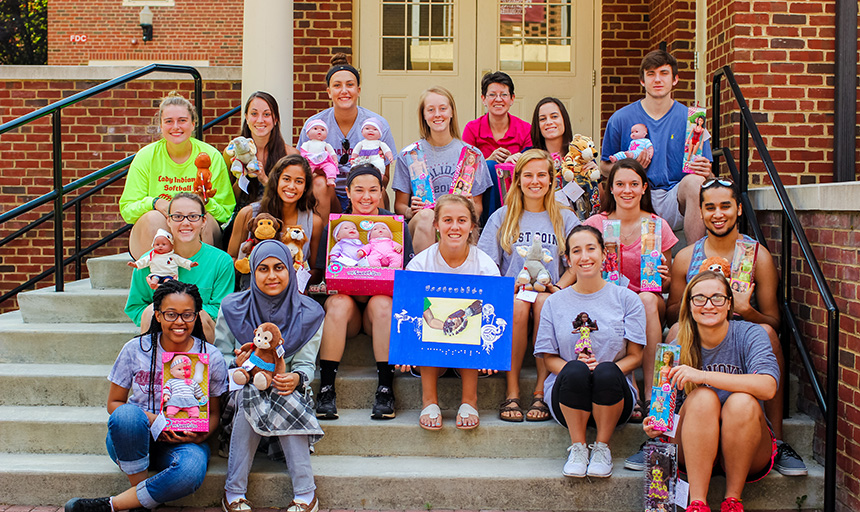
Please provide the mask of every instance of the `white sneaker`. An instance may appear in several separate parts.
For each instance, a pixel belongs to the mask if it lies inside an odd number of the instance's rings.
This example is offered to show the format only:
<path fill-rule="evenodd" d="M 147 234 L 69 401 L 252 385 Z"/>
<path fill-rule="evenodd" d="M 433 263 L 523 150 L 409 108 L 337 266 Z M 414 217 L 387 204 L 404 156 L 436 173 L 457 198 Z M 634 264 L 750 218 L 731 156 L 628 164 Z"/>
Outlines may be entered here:
<path fill-rule="evenodd" d="M 563 474 L 564 476 L 581 478 L 585 476 L 588 463 L 588 450 L 585 443 L 577 443 L 570 446 L 568 449 L 569 454 L 566 462 L 563 467 Z"/>
<path fill-rule="evenodd" d="M 591 450 L 591 455 L 586 474 L 592 477 L 607 477 L 611 476 L 613 467 L 611 453 L 607 443 L 596 442 L 590 446 Z"/>

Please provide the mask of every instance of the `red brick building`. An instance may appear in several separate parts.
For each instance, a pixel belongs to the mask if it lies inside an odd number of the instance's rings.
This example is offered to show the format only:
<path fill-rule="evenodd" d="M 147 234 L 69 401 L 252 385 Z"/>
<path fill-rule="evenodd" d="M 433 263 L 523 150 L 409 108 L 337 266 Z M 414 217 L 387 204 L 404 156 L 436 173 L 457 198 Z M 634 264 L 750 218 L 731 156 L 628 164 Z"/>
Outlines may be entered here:
<path fill-rule="evenodd" d="M 834 182 L 834 95 L 836 0 L 809 1 L 703 0 L 595 0 L 591 2 L 550 2 L 573 6 L 569 33 L 593 23 L 593 61 L 575 64 L 594 71 L 594 131 L 601 129 L 614 110 L 642 96 L 637 70 L 642 56 L 662 43 L 680 60 L 680 82 L 674 97 L 687 104 L 703 97 L 710 107 L 710 79 L 721 66 L 731 65 L 785 185 L 811 185 Z M 203 66 L 205 121 L 241 103 L 243 0 L 87 0 L 50 0 L 49 5 L 49 66 L 36 69 L 7 67 L 0 82 L 0 124 L 149 62 L 185 62 Z M 819 204 L 797 207 L 842 312 L 841 351 L 838 500 L 842 510 L 860 510 L 860 309 L 858 305 L 858 208 L 860 187 L 847 184 L 854 204 Z M 142 80 L 68 108 L 63 112 L 63 182 L 78 178 L 130 154 L 155 137 L 149 127 L 158 100 L 170 89 L 193 90 L 184 76 Z M 293 137 L 309 115 L 330 106 L 323 81 L 332 53 L 344 51 L 366 76 L 373 74 L 358 43 L 374 2 L 367 0 L 292 3 Z M 8 164 L 0 183 L 0 198 L 4 211 L 51 190 L 51 125 L 47 118 L 0 137 L 0 159 Z M 54 263 L 50 225 L 1 250 L 0 292 Z M 820 337 L 823 323 L 820 302 L 811 291 L 807 269 L 798 262 L 800 278 L 792 284 L 796 300 L 809 306 L 798 310 L 820 371 L 824 371 L 825 351 Z M 115 185 L 89 200 L 83 211 L 85 244 L 122 225 L 115 204 L 122 185 Z M 737 105 L 727 104 L 721 140 L 734 151 L 738 149 Z M 220 147 L 238 133 L 239 119 L 235 117 L 206 134 L 205 141 Z M 138 17 L 142 6 L 148 2 L 154 14 L 154 40 L 142 43 Z M 753 150 L 750 165 L 752 185 L 768 183 L 759 157 Z M 779 231 L 775 214 L 765 210 L 760 215 L 770 237 Z M 264 48 L 273 61 L 286 58 L 275 48 Z M 527 10 L 543 2 L 500 2 L 520 5 Z M 485 0 L 474 0 L 477 13 L 487 8 Z M 3 226 L 3 236 L 23 223 Z M 111 251 L 124 250 L 124 243 L 113 243 Z M 402 1 L 384 3 L 394 11 Z M 66 243 L 71 245 L 71 219 Z M 855 149 L 855 170 L 860 157 Z"/>

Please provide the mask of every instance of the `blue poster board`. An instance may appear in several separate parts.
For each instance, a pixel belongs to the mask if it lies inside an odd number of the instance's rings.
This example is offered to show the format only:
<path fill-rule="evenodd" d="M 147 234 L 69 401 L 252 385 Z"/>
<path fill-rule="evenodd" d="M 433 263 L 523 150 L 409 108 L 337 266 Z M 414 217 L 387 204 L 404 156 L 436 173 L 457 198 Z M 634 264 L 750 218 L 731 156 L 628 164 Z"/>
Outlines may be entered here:
<path fill-rule="evenodd" d="M 399 270 L 395 272 L 389 357 L 390 364 L 459 368 L 486 369 L 509 371 L 511 366 L 513 301 L 514 279 L 510 277 L 447 274 Z"/>

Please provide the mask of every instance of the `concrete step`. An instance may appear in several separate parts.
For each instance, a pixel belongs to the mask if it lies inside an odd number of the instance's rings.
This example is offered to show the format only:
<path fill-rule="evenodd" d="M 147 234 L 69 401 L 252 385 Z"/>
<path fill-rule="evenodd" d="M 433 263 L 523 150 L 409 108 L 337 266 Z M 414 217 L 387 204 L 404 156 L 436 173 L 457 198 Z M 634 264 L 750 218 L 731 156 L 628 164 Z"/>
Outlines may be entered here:
<path fill-rule="evenodd" d="M 84 319 L 90 323 L 119 323 L 130 321 L 124 310 L 128 295 L 128 288 L 95 290 L 91 286 L 89 278 L 65 284 L 64 292 L 56 292 L 53 286 L 17 294 L 18 302 L 23 321 L 27 323 L 76 323 Z"/>
<path fill-rule="evenodd" d="M 99 406 L 103 407 L 106 403 L 109 384 L 107 377 L 112 365 L 56 364 L 24 364 L 6 363 L 0 365 L 0 405 L 33 405 L 37 406 L 58 405 L 78 407 Z"/>
<path fill-rule="evenodd" d="M 643 474 L 622 469 L 622 459 L 616 457 L 613 476 L 606 479 L 572 479 L 561 476 L 564 454 L 555 457 L 509 460 L 497 458 L 469 458 L 313 456 L 312 461 L 321 509 L 409 509 L 578 510 L 623 512 L 642 510 Z M 106 496 L 128 488 L 128 481 L 106 455 L 53 455 L 0 453 L 0 494 L 5 502 L 23 505 L 60 505 L 73 496 Z M 789 478 L 773 473 L 761 481 L 747 486 L 744 492 L 745 510 L 796 510 L 796 497 L 806 494 L 805 509 L 821 508 L 823 501 L 823 468 L 812 464 L 809 477 Z M 282 465 L 258 457 L 249 480 L 248 496 L 257 507 L 285 507 L 290 500 L 290 480 Z M 198 491 L 175 504 L 198 507 L 217 506 L 222 494 L 227 460 L 213 455 L 205 481 Z M 709 500 L 712 506 L 721 502 L 725 483 L 723 478 L 715 478 L 711 485 Z"/>
<path fill-rule="evenodd" d="M 128 289 L 133 269 L 126 264 L 132 259 L 127 252 L 116 254 L 117 255 L 91 258 L 87 260 L 87 266 L 93 289 L 106 289 L 115 288 Z"/>
<path fill-rule="evenodd" d="M 554 421 L 513 423 L 500 420 L 495 410 L 481 410 L 481 427 L 472 431 L 462 432 L 455 429 L 455 411 L 443 411 L 446 428 L 437 432 L 426 431 L 418 426 L 419 410 L 402 411 L 395 419 L 385 421 L 371 420 L 369 410 L 342 409 L 338 420 L 320 421 L 326 436 L 315 446 L 318 455 L 383 456 L 418 456 L 460 458 L 465 457 L 503 457 L 511 459 L 540 458 L 555 458 L 563 455 L 570 443 L 568 432 Z M 103 454 L 108 415 L 104 405 L 89 407 L 33 406 L 8 406 L 0 406 L 0 444 L 6 452 Z M 811 460 L 811 438 L 815 424 L 809 417 L 803 416 L 784 420 L 785 437 L 807 462 Z M 625 457 L 634 453 L 646 438 L 639 424 L 628 424 L 617 429 L 612 438 L 611 447 L 616 455 Z M 596 431 L 589 429 L 589 442 L 593 441 Z"/>
<path fill-rule="evenodd" d="M 23 323 L 20 311 L 16 311 L 0 315 L 0 363 L 55 363 L 59 361 L 74 364 L 112 364 L 124 344 L 139 333 L 139 329 L 129 320 L 123 323 L 104 323 L 100 324 L 84 323 Z"/>

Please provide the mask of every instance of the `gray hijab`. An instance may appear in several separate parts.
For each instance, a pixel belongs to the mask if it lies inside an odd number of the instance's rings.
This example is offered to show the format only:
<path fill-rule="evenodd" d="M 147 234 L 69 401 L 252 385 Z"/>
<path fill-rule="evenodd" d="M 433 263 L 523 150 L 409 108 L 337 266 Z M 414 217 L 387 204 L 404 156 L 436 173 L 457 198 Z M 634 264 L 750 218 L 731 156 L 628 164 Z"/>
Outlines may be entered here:
<path fill-rule="evenodd" d="M 266 240 L 257 244 L 250 255 L 251 277 L 251 287 L 247 290 L 231 294 L 224 298 L 221 305 L 221 311 L 230 330 L 238 341 L 243 344 L 253 340 L 254 331 L 261 323 L 270 322 L 278 326 L 281 331 L 284 342 L 285 357 L 291 356 L 304 346 L 318 330 L 324 318 L 324 310 L 315 300 L 299 293 L 292 255 L 284 244 L 276 240 Z M 289 273 L 289 284 L 283 292 L 276 296 L 269 296 L 259 289 L 254 278 L 254 271 L 260 263 L 268 257 L 275 257 L 287 266 Z"/>

